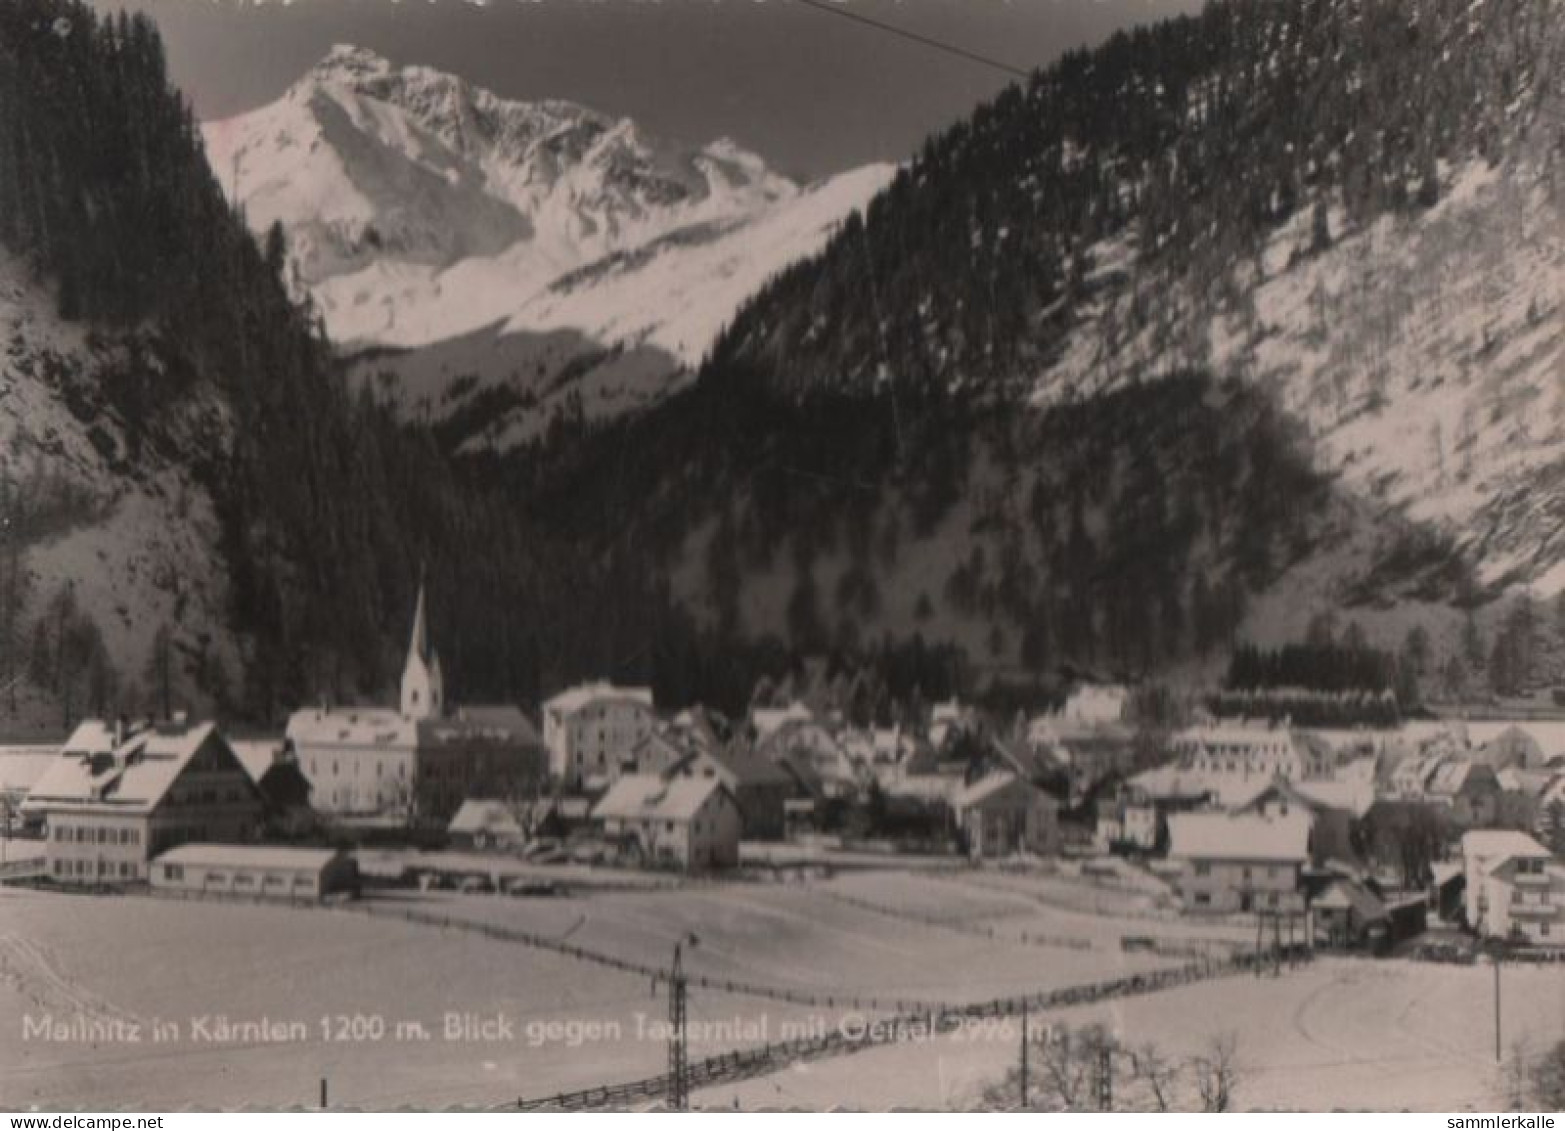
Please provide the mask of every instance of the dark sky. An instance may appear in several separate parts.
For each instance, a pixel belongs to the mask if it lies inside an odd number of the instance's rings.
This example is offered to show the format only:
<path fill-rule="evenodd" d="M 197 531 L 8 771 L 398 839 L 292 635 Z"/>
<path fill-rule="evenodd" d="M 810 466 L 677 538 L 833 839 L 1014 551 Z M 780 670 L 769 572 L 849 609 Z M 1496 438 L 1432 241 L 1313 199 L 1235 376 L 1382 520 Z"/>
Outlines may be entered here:
<path fill-rule="evenodd" d="M 99 10 L 145 10 L 158 21 L 167 42 L 171 71 L 204 119 L 226 116 L 274 99 L 335 42 L 356 43 L 403 63 L 421 63 L 454 72 L 510 98 L 568 98 L 610 113 L 630 115 L 657 134 L 698 144 L 725 134 L 760 153 L 781 170 L 806 179 L 878 159 L 898 160 L 912 153 L 925 135 L 957 119 L 1012 80 L 1004 73 L 788 0 L 378 0 L 90 0 Z M 1117 28 L 1200 7 L 1197 0 L 835 0 L 847 9 L 1026 69 L 1047 62 L 1068 48 L 1100 41 Z"/>

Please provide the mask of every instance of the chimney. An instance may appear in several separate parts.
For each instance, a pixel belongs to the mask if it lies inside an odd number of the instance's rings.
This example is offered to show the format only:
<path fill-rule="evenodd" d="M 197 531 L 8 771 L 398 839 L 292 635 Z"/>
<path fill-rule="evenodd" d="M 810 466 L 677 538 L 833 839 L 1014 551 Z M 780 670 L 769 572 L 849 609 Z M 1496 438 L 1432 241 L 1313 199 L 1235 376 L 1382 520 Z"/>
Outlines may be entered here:
<path fill-rule="evenodd" d="M 126 723 L 126 719 L 125 715 L 121 714 L 117 716 L 114 727 L 114 736 L 113 745 L 116 750 L 123 745 L 125 739 Z"/>

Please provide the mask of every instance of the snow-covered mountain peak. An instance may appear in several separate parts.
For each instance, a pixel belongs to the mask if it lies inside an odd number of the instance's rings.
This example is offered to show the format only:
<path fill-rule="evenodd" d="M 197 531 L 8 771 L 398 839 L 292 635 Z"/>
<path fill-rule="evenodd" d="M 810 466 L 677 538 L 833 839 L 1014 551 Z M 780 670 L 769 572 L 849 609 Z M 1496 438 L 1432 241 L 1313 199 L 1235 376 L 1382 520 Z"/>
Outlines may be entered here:
<path fill-rule="evenodd" d="M 310 289 L 334 339 L 350 350 L 367 345 L 421 348 L 503 328 L 503 336 L 579 334 L 580 342 L 540 362 L 488 355 L 464 370 L 506 378 L 616 366 L 603 400 L 626 406 L 656 396 L 699 359 L 723 323 L 763 280 L 797 258 L 817 252 L 839 220 L 864 203 L 891 177 L 887 167 L 851 171 L 805 190 L 728 136 L 694 147 L 658 138 L 631 117 L 615 117 L 566 100 L 515 101 L 429 66 L 396 64 L 361 46 L 337 45 L 274 104 L 203 127 L 210 161 L 257 231 L 282 224 L 300 285 Z"/>
<path fill-rule="evenodd" d="M 550 277 L 693 224 L 729 223 L 752 217 L 797 194 L 799 188 L 729 140 L 696 149 L 655 139 L 630 118 L 614 118 L 565 100 L 514 101 L 428 66 L 398 66 L 373 51 L 343 43 L 334 47 L 277 102 L 205 128 L 209 157 L 258 228 L 281 222 L 306 285 L 357 272 L 376 262 L 445 268 L 475 256 L 491 256 L 526 245 L 529 260 Z"/>
<path fill-rule="evenodd" d="M 396 68 L 388 59 L 369 49 L 346 43 L 338 43 L 333 46 L 311 71 L 309 77 L 316 81 L 337 81 L 354 82 L 367 78 L 391 73 Z"/>

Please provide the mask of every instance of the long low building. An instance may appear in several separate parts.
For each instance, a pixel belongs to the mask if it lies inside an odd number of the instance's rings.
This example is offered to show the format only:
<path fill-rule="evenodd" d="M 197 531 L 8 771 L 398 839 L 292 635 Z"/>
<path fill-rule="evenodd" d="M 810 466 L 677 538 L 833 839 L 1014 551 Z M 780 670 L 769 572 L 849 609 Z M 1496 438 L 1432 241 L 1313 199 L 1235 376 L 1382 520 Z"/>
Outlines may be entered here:
<path fill-rule="evenodd" d="M 332 849 L 274 846 L 251 846 L 201 843 L 183 845 L 165 852 L 154 861 L 149 873 L 153 891 L 223 894 L 302 901 L 319 900 L 334 894 L 358 895 L 360 874 L 353 856 Z"/>

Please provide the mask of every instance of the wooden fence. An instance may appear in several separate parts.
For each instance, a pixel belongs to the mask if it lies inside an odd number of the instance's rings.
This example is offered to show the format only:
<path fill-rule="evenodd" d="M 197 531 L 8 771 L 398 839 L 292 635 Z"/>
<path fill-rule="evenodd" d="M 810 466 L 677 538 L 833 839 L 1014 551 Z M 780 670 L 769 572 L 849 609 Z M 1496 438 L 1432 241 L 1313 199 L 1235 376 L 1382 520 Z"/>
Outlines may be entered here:
<path fill-rule="evenodd" d="M 903 1015 L 866 1026 L 840 1027 L 830 1032 L 717 1055 L 690 1064 L 689 1087 L 695 1088 L 768 1075 L 798 1061 L 845 1055 L 875 1046 L 950 1031 L 975 1018 L 1007 1018 L 1019 1015 L 1025 1007 L 1030 1014 L 1132 996 L 1160 992 L 1220 977 L 1297 965 L 1310 960 L 1311 953 L 1300 945 L 1275 954 L 1243 954 L 1220 960 L 1211 959 L 1175 968 L 1126 976 L 1115 980 L 965 1005 L 943 1005 L 922 1013 Z M 531 1099 L 519 1098 L 514 1107 L 521 1110 L 579 1110 L 628 1107 L 669 1094 L 671 1079 L 668 1073 L 618 1085 L 608 1085 Z"/>

